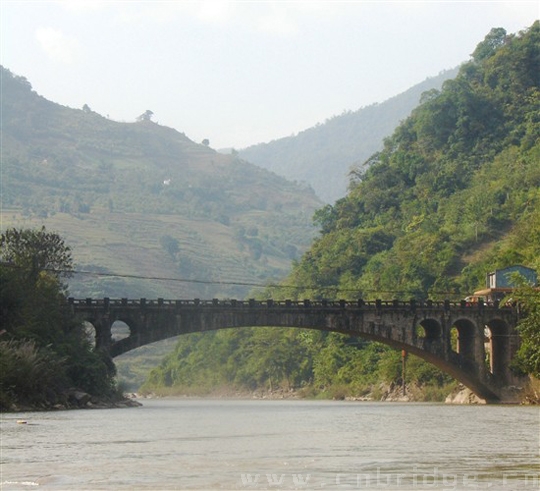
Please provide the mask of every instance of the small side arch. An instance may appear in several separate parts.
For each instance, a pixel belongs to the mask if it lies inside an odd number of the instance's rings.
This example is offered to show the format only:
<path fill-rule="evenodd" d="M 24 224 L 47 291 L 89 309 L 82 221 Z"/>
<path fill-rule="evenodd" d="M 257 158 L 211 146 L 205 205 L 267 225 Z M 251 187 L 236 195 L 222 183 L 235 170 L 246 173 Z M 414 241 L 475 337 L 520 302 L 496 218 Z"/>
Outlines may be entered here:
<path fill-rule="evenodd" d="M 468 360 L 475 360 L 475 354 L 478 348 L 477 343 L 477 326 L 470 319 L 460 319 L 455 321 L 450 331 L 450 338 L 448 341 L 452 347 L 452 350 Z"/>

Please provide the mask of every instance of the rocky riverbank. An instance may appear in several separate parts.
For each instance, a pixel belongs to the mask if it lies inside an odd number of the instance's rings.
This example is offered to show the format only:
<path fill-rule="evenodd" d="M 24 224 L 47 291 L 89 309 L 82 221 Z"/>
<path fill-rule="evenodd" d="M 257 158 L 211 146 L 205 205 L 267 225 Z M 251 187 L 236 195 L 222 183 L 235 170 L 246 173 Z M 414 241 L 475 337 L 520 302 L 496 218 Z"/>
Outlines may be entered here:
<path fill-rule="evenodd" d="M 93 396 L 77 388 L 71 388 L 63 393 L 61 398 L 56 403 L 50 403 L 46 401 L 36 403 L 31 405 L 25 404 L 13 404 L 8 408 L 2 408 L 3 413 L 4 412 L 50 411 L 61 410 L 86 409 L 126 408 L 129 407 L 138 407 L 143 405 L 131 396 L 123 396 L 112 398 L 101 398 Z"/>

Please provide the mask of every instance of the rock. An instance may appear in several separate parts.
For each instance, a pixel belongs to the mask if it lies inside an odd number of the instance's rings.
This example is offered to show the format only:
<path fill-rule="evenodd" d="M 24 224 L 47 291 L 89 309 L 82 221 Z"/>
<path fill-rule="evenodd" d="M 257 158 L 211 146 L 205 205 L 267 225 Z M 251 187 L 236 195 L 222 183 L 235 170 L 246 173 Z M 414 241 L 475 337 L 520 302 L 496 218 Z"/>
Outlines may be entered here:
<path fill-rule="evenodd" d="M 72 404 L 82 407 L 86 406 L 91 399 L 91 395 L 81 390 L 77 389 L 69 389 L 67 393 L 68 401 Z"/>
<path fill-rule="evenodd" d="M 450 404 L 486 404 L 485 400 L 480 398 L 469 389 L 460 384 L 457 390 L 452 393 L 445 398 L 445 403 Z"/>

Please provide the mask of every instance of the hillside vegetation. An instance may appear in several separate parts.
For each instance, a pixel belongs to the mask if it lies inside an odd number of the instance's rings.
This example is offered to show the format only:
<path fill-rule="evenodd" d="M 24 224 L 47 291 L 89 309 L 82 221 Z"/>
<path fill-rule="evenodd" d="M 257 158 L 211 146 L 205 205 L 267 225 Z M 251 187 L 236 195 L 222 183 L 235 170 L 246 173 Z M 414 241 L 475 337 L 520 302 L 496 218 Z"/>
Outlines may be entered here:
<path fill-rule="evenodd" d="M 486 272 L 518 263 L 540 270 L 540 22 L 513 36 L 500 29 L 493 29 L 474 51 L 471 61 L 462 66 L 456 79 L 445 82 L 441 90 L 426 92 L 421 103 L 384 143 L 384 149 L 368 158 L 369 167 L 355 171 L 348 196 L 316 212 L 320 235 L 295 266 L 284 284 L 295 289 L 268 288 L 266 296 L 276 298 L 379 298 L 458 299 L 484 286 Z M 173 353 L 151 372 L 144 390 L 182 393 L 203 388 L 209 393 L 217 387 L 255 388 L 296 387 L 307 393 L 336 396 L 372 394 L 373 398 L 381 395 L 381 382 L 388 387 L 400 383 L 400 354 L 378 344 L 347 339 L 342 336 L 302 330 L 250 329 L 182 337 Z M 411 391 L 423 386 L 422 397 L 440 399 L 449 389 L 450 378 L 414 357 L 409 361 L 408 380 Z"/>
<path fill-rule="evenodd" d="M 419 103 L 422 94 L 428 90 L 440 89 L 444 81 L 455 77 L 457 69 L 445 71 L 414 86 L 406 91 L 383 102 L 364 107 L 355 111 L 346 111 L 342 114 L 329 118 L 325 122 L 291 136 L 251 146 L 240 151 L 239 155 L 249 161 L 292 180 L 308 183 L 325 202 L 330 203 L 346 195 L 348 176 L 352 166 L 361 164 L 373 153 L 382 149 L 384 137 L 390 136 L 400 122 L 404 120 Z"/>
<path fill-rule="evenodd" d="M 133 124 L 112 121 L 94 112 L 86 105 L 79 110 L 61 106 L 45 99 L 34 92 L 26 79 L 1 67 L 2 89 L 2 226 L 46 227 L 61 234 L 73 249 L 76 268 L 94 274 L 76 275 L 70 282 L 70 293 L 76 296 L 112 296 L 182 297 L 243 296 L 250 288 L 240 283 L 263 284 L 270 278 L 281 278 L 290 271 L 291 261 L 306 249 L 314 235 L 311 216 L 321 203 L 310 188 L 299 186 L 231 155 L 220 155 L 207 145 L 194 143 L 181 132 L 151 122 L 151 111 L 146 111 Z M 132 277 L 176 278 L 183 281 L 138 280 Z"/>

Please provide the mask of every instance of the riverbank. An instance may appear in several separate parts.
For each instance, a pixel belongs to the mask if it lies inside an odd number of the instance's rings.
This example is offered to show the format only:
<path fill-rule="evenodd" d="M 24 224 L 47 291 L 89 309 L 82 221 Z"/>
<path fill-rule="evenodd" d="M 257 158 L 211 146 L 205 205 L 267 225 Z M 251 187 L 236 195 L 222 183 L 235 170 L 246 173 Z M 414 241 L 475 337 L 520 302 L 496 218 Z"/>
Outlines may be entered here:
<path fill-rule="evenodd" d="M 135 395 L 138 399 L 151 398 L 200 398 L 223 399 L 254 400 L 319 400 L 389 402 L 448 402 L 448 394 L 454 393 L 459 386 L 452 384 L 442 387 L 419 386 L 415 384 L 406 385 L 404 393 L 402 385 L 382 383 L 360 393 L 356 392 L 347 386 L 336 386 L 321 390 L 317 390 L 311 386 L 300 388 L 291 388 L 275 387 L 271 389 L 258 388 L 253 390 L 245 390 L 228 387 L 221 387 L 203 390 L 196 387 L 162 387 L 151 392 L 143 392 Z M 481 403 L 481 400 L 475 401 L 471 397 L 468 403 Z"/>
<path fill-rule="evenodd" d="M 34 404 L 12 404 L 6 408 L 0 408 L 3 413 L 38 411 L 56 411 L 80 409 L 96 409 L 119 408 L 138 407 L 143 405 L 131 396 L 118 396 L 107 398 L 93 396 L 79 389 L 73 388 L 62 393 L 62 396 L 57 403 L 50 403 L 46 401 L 38 402 Z"/>

